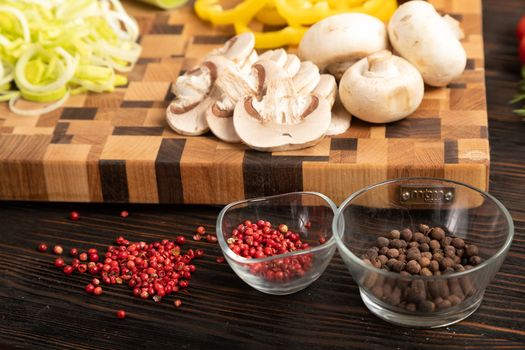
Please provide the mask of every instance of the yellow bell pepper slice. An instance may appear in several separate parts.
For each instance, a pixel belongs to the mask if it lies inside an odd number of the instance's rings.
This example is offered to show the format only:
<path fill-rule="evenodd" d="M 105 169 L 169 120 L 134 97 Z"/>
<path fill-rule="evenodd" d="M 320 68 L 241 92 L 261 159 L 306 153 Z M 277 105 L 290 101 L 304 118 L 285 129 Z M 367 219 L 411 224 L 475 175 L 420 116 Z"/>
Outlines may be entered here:
<path fill-rule="evenodd" d="M 223 9 L 218 0 L 197 0 L 195 3 L 194 8 L 197 14 L 200 18 L 211 22 L 216 25 L 222 25 L 231 24 L 241 20 L 252 18 L 267 4 L 268 0 L 246 0 L 231 9 L 225 10 Z"/>

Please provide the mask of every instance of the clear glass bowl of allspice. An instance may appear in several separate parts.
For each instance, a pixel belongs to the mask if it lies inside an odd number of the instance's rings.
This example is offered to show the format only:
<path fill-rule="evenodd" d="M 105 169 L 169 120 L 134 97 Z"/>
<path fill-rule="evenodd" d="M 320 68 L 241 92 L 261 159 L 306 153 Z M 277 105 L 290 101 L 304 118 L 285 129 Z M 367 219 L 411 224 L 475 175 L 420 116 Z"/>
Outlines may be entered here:
<path fill-rule="evenodd" d="M 353 194 L 342 203 L 334 219 L 333 228 L 339 252 L 354 279 L 358 283 L 362 300 L 373 314 L 391 323 L 403 326 L 429 328 L 446 326 L 461 321 L 476 311 L 480 304 L 487 286 L 499 269 L 509 249 L 514 233 L 514 226 L 509 213 L 499 201 L 489 194 L 466 184 L 450 180 L 430 178 L 405 178 L 386 181 L 366 188 Z"/>

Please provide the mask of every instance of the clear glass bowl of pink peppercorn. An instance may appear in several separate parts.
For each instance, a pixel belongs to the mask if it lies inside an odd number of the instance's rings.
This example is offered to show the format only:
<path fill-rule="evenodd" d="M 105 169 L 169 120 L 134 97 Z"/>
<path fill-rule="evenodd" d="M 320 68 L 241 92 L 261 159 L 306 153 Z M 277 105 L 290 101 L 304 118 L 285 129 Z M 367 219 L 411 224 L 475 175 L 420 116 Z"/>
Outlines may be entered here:
<path fill-rule="evenodd" d="M 217 237 L 222 251 L 229 265 L 240 278 L 249 285 L 262 292 L 277 295 L 286 295 L 302 290 L 319 278 L 333 257 L 336 248 L 334 235 L 332 231 L 332 223 L 337 208 L 329 198 L 319 193 L 311 192 L 296 192 L 280 195 L 250 199 L 232 203 L 223 208 L 217 219 Z"/>

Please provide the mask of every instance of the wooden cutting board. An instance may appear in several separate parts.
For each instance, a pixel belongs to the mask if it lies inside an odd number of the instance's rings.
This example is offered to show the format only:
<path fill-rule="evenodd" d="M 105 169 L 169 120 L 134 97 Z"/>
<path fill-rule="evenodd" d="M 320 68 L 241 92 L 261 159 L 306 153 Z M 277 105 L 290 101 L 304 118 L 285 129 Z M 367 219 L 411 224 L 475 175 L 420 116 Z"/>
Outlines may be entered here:
<path fill-rule="evenodd" d="M 489 169 L 489 152 L 484 74 L 481 0 L 431 0 L 437 8 L 460 20 L 466 35 L 463 44 L 468 54 L 467 68 L 463 76 L 444 88 L 428 88 L 422 104 L 415 114 L 402 121 L 386 125 L 372 125 L 354 118 L 350 129 L 345 134 L 326 138 L 315 147 L 299 151 L 264 153 L 251 150 L 242 145 L 221 142 L 210 134 L 199 137 L 183 137 L 170 130 L 165 121 L 165 109 L 173 97 L 169 88 L 177 76 L 200 61 L 204 54 L 224 43 L 233 33 L 230 28 L 214 28 L 196 18 L 190 5 L 167 13 L 139 3 L 127 2 L 125 7 L 140 23 L 143 53 L 135 69 L 129 74 L 129 85 L 112 93 L 80 95 L 71 98 L 63 108 L 37 117 L 21 117 L 10 113 L 5 102 L 0 105 L 0 199 L 14 200 L 212 204 L 222 204 L 241 199 L 301 190 L 322 192 L 338 203 L 360 188 L 390 178 L 410 176 L 429 176 L 459 180 L 487 190 Z"/>

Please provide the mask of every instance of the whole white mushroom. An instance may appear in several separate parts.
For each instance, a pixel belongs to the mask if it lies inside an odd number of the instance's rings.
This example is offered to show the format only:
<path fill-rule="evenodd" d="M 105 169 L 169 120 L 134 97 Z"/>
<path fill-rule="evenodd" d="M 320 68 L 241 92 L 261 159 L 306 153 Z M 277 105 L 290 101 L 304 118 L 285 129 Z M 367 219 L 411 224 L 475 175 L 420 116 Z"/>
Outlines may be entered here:
<path fill-rule="evenodd" d="M 415 67 L 401 57 L 395 56 L 388 50 L 382 50 L 360 60 L 347 70 L 340 81 L 339 90 L 340 99 L 345 109 L 353 115 L 365 121 L 373 123 L 386 123 L 399 120 L 413 113 L 421 103 L 424 95 L 424 85 L 422 77 Z"/>
<path fill-rule="evenodd" d="M 358 13 L 346 13 L 325 18 L 312 26 L 307 30 L 299 45 L 298 54 L 302 61 L 309 60 L 316 64 L 322 72 L 325 71 L 334 75 L 338 81 L 343 74 L 349 67 L 360 59 L 373 53 L 387 48 L 388 42 L 386 28 L 383 22 L 375 17 L 366 14 Z"/>
<path fill-rule="evenodd" d="M 388 25 L 388 32 L 391 43 L 396 52 L 414 65 L 419 71 L 428 85 L 440 87 L 445 86 L 461 75 L 465 68 L 467 58 L 466 53 L 459 40 L 463 35 L 458 22 L 448 15 L 442 17 L 431 4 L 425 1 L 414 0 L 405 3 L 399 7 L 393 15 Z"/>

